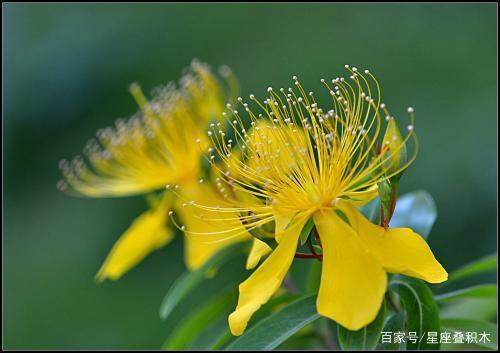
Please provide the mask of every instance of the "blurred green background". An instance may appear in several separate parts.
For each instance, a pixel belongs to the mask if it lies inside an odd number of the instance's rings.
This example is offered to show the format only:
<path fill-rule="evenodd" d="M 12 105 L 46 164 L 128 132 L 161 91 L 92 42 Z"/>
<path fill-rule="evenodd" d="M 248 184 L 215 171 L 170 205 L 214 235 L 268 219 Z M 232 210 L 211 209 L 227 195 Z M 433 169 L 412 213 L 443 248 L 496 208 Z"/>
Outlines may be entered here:
<path fill-rule="evenodd" d="M 322 4 L 3 4 L 3 114 L 4 141 L 3 334 L 4 348 L 159 348 L 177 320 L 184 316 L 188 305 L 177 309 L 169 322 L 162 322 L 157 314 L 162 297 L 175 278 L 184 271 L 181 239 L 153 254 L 121 280 L 97 285 L 92 279 L 112 244 L 146 205 L 142 198 L 100 199 L 71 198 L 54 187 L 60 176 L 58 160 L 76 156 L 95 131 L 137 111 L 127 89 L 130 82 L 139 81 L 146 90 L 178 77 L 194 56 L 216 67 L 227 63 L 240 79 L 243 94 L 264 93 L 267 86 L 289 85 L 292 75 L 297 74 L 305 86 L 320 90 L 320 77 L 331 78 L 344 74 L 343 65 L 347 63 L 373 71 L 382 83 L 383 98 L 393 114 L 406 119 L 406 106 L 414 106 L 421 145 L 420 156 L 403 178 L 402 192 L 422 188 L 434 195 L 440 216 L 430 238 L 431 248 L 449 271 L 465 262 L 496 251 L 496 230 L 497 164 L 496 160 L 497 88 L 497 7 L 493 4 Z M 219 276 L 192 299 L 222 285 L 224 276 Z"/>

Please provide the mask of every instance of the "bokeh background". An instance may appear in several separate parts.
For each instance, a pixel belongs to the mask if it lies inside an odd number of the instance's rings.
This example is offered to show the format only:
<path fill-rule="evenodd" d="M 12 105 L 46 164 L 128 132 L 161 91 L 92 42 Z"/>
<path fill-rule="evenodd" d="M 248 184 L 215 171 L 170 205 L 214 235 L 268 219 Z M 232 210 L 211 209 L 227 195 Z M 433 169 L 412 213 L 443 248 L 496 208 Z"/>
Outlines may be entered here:
<path fill-rule="evenodd" d="M 142 198 L 90 199 L 68 197 L 55 188 L 60 176 L 58 160 L 76 155 L 97 129 L 112 124 L 116 118 L 132 115 L 137 109 L 127 90 L 132 81 L 139 81 L 146 90 L 179 77 L 182 69 L 195 57 L 216 67 L 227 63 L 240 79 L 242 94 L 259 93 L 264 96 L 266 87 L 288 85 L 295 73 L 306 86 L 320 90 L 319 79 L 340 76 L 346 63 L 372 70 L 382 82 L 384 101 L 396 116 L 406 119 L 406 106 L 415 106 L 421 149 L 417 161 L 403 178 L 402 192 L 425 188 L 434 196 L 440 215 L 430 238 L 431 248 L 449 271 L 463 263 L 496 251 L 497 145 L 497 4 L 112 4 L 7 4 L 2 4 L 3 28 L 3 137 L 4 205 L 3 248 L 3 348 L 159 348 L 178 318 L 184 317 L 186 306 L 177 309 L 168 323 L 160 320 L 157 312 L 162 298 L 174 279 L 185 270 L 182 258 L 182 242 L 179 236 L 171 245 L 156 252 L 119 281 L 98 285 L 92 279 L 116 238 L 146 206 Z M 210 280 L 201 293 L 194 293 L 193 300 L 221 284 Z"/>

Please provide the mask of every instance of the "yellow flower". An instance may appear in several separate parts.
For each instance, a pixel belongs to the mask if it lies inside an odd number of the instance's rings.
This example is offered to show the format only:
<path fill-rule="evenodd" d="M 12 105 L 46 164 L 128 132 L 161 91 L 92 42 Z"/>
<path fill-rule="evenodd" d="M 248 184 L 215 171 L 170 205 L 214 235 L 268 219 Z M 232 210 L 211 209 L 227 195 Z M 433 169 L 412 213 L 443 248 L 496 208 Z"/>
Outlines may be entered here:
<path fill-rule="evenodd" d="M 274 234 L 277 245 L 261 265 L 239 287 L 239 301 L 236 309 L 228 318 L 233 335 L 241 335 L 251 317 L 279 288 L 295 257 L 311 257 L 322 259 L 322 275 L 317 301 L 317 312 L 352 330 L 357 330 L 373 321 L 382 303 L 387 284 L 387 272 L 400 273 L 436 283 L 447 280 L 447 273 L 439 263 L 422 237 L 407 228 L 385 229 L 366 220 L 357 208 L 377 196 L 377 184 L 398 174 L 410 165 L 416 156 L 418 146 L 413 127 L 413 109 L 405 138 L 391 138 L 388 146 L 379 146 L 385 142 L 381 132 L 388 112 L 381 100 L 379 83 L 367 69 L 363 74 L 356 69 L 346 66 L 350 74 L 350 79 L 336 78 L 329 83 L 321 79 L 331 99 L 330 109 L 320 108 L 312 92 L 307 93 L 294 76 L 295 89 L 280 89 L 279 93 L 268 87 L 269 96 L 262 102 L 250 94 L 250 100 L 260 107 L 260 113 L 254 113 L 243 99 L 239 99 L 251 123 L 250 129 L 246 130 L 241 113 L 228 104 L 231 114 L 228 131 L 213 128 L 207 131 L 213 142 L 208 151 L 213 171 L 219 175 L 220 187 L 231 191 L 217 208 L 202 204 L 190 205 L 204 211 L 206 221 L 212 223 L 212 229 L 208 232 L 186 228 L 187 234 L 203 242 L 220 241 L 226 238 L 226 231 L 219 226 L 242 219 L 249 232 L 274 223 Z M 302 254 L 297 252 L 299 238 L 304 225 L 311 220 L 314 224 L 317 242 L 323 253 Z M 415 144 L 414 154 L 404 162 L 400 157 L 411 139 Z M 390 137 L 393 126 L 385 136 Z M 389 116 L 390 124 L 396 123 Z M 238 156 L 239 161 L 234 161 L 234 155 Z"/>
<path fill-rule="evenodd" d="M 84 150 L 87 159 L 78 156 L 70 162 L 64 160 L 60 163 L 65 179 L 57 185 L 69 193 L 93 197 L 108 197 L 127 196 L 160 191 L 150 209 L 137 217 L 116 243 L 96 276 L 97 281 L 119 278 L 154 250 L 168 244 L 173 236 L 168 215 L 172 208 L 179 209 L 180 218 L 191 227 L 196 217 L 175 202 L 164 190 L 167 184 L 181 191 L 187 198 L 200 194 L 205 202 L 209 196 L 215 203 L 220 196 L 212 186 L 200 179 L 202 172 L 202 150 L 208 146 L 208 137 L 199 137 L 209 123 L 215 122 L 223 109 L 224 93 L 222 86 L 206 65 L 194 60 L 188 71 L 181 79 L 179 88 L 173 83 L 155 89 L 154 98 L 148 102 L 137 84 L 132 84 L 130 90 L 140 108 L 140 112 L 128 120 L 118 120 L 115 127 L 109 127 L 98 131 L 96 139 L 91 140 Z M 239 236 L 202 248 L 186 237 L 185 256 L 187 267 L 192 270 L 200 266 L 215 252 L 227 244 L 249 238 L 240 223 Z M 228 69 L 224 68 L 221 72 L 231 87 L 232 78 Z"/>

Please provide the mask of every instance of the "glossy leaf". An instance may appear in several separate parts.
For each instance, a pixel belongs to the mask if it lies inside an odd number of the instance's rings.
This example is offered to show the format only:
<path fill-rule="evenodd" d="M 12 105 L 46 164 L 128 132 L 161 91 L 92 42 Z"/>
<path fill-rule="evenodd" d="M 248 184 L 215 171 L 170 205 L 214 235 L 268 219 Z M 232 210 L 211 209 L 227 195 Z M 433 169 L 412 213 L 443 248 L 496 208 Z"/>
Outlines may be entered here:
<path fill-rule="evenodd" d="M 496 271 L 497 267 L 497 254 L 491 254 L 465 265 L 454 271 L 450 274 L 447 282 L 445 282 L 445 285 L 473 276 L 485 273 L 492 271 Z"/>
<path fill-rule="evenodd" d="M 221 350 L 226 346 L 228 342 L 230 342 L 233 337 L 230 331 L 228 330 L 227 330 L 222 334 L 221 334 L 214 344 L 211 349 L 214 350 Z"/>
<path fill-rule="evenodd" d="M 383 326 L 377 350 L 404 350 L 404 344 L 397 342 L 393 339 L 393 334 L 397 332 L 405 332 L 405 317 L 404 313 L 396 313 L 387 317 Z M 386 339 L 383 338 L 387 335 Z"/>
<path fill-rule="evenodd" d="M 476 298 L 496 298 L 497 294 L 497 286 L 492 284 L 488 284 L 486 285 L 480 285 L 467 288 L 446 293 L 440 294 L 435 296 L 435 300 L 441 303 L 453 301 L 453 300 L 469 298 L 471 299 Z"/>
<path fill-rule="evenodd" d="M 291 303 L 257 323 L 247 330 L 244 334 L 233 341 L 225 350 L 270 350 L 275 348 L 299 330 L 308 324 L 319 318 L 316 308 L 316 295 L 309 295 Z"/>
<path fill-rule="evenodd" d="M 404 307 L 406 314 L 406 326 L 408 332 L 416 332 L 419 339 L 415 342 L 407 341 L 406 345 L 408 349 L 439 349 L 439 344 L 435 344 L 427 343 L 426 337 L 428 332 L 440 332 L 440 325 L 438 308 L 430 289 L 423 281 L 413 278 L 401 276 L 397 276 L 390 283 L 389 288 L 398 295 L 401 303 Z"/>
<path fill-rule="evenodd" d="M 473 299 L 458 299 L 449 303 L 446 303 L 440 310 L 440 318 L 455 318 L 459 317 L 478 320 L 492 320 L 497 314 L 497 298 L 475 298 Z"/>
<path fill-rule="evenodd" d="M 467 332 L 478 334 L 476 340 L 471 337 L 470 341 L 464 340 L 464 343 L 454 344 L 452 346 L 448 346 L 448 344 L 442 344 L 442 349 L 476 349 L 480 348 L 493 349 L 498 349 L 497 336 L 497 325 L 490 322 L 477 320 L 465 319 L 443 319 L 441 322 L 441 332 L 449 332 L 453 335 L 454 332 L 462 332 L 465 336 Z"/>
<path fill-rule="evenodd" d="M 319 289 L 321 278 L 322 265 L 322 261 L 318 261 L 314 260 L 316 261 L 311 261 L 309 267 L 309 271 L 307 275 L 306 289 L 306 293 L 317 293 Z"/>
<path fill-rule="evenodd" d="M 338 326 L 338 339 L 340 346 L 343 350 L 374 350 L 378 344 L 382 329 L 383 329 L 386 310 L 385 301 L 374 321 L 370 324 L 357 331 L 351 331 L 339 325 Z"/>
<path fill-rule="evenodd" d="M 394 228 L 399 227 L 407 227 L 412 229 L 426 239 L 430 233 L 437 217 L 437 211 L 435 203 L 432 197 L 427 191 L 420 190 L 419 190 L 406 194 L 398 198 L 393 216 L 390 222 L 390 227 Z"/>
<path fill-rule="evenodd" d="M 274 312 L 281 307 L 298 299 L 299 299 L 299 295 L 287 292 L 283 292 L 278 294 L 273 297 L 258 310 L 253 316 L 250 322 L 250 326 L 251 325 L 258 322 L 262 319 L 270 315 Z M 219 337 L 211 348 L 213 350 L 219 350 L 223 348 L 233 339 L 235 338 L 231 333 L 226 323 L 226 332 Z"/>
<path fill-rule="evenodd" d="M 195 271 L 187 272 L 182 275 L 175 281 L 166 294 L 162 302 L 160 309 L 160 316 L 163 320 L 167 318 L 178 303 L 191 291 L 206 278 L 208 272 L 221 266 L 226 261 L 240 253 L 240 249 L 245 245 L 241 243 L 238 243 L 222 249 L 209 259 L 205 264 Z"/>
<path fill-rule="evenodd" d="M 231 291 L 228 293 L 220 294 L 206 303 L 205 303 L 198 309 L 188 315 L 180 324 L 176 325 L 175 329 L 163 345 L 163 349 L 170 350 L 186 349 L 189 343 L 200 333 L 214 322 L 221 316 L 227 316 L 231 307 L 234 303 L 236 296 L 236 291 Z"/>

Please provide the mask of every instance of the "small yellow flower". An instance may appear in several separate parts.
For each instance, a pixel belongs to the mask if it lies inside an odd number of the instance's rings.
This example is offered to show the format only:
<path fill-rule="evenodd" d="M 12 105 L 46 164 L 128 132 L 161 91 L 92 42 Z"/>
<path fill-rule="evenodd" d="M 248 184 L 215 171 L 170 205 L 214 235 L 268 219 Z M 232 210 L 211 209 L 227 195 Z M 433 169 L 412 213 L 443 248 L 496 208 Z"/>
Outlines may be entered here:
<path fill-rule="evenodd" d="M 207 131 L 213 142 L 208 155 L 214 173 L 219 175 L 220 188 L 231 190 L 217 208 L 199 203 L 193 206 L 203 211 L 205 220 L 212 226 L 210 231 L 186 228 L 186 234 L 203 242 L 222 241 L 227 234 L 221 225 L 242 220 L 249 232 L 274 223 L 274 234 L 277 245 L 261 265 L 239 287 L 239 301 L 236 309 L 228 318 L 233 335 L 241 335 L 251 317 L 279 288 L 295 257 L 314 257 L 322 260 L 322 276 L 317 301 L 317 312 L 352 330 L 357 330 L 373 321 L 382 303 L 387 284 L 387 272 L 399 273 L 438 283 L 447 280 L 447 273 L 435 258 L 423 238 L 408 228 L 385 229 L 366 220 L 356 208 L 376 197 L 378 184 L 400 173 L 410 165 L 416 156 L 418 145 L 414 131 L 412 109 L 406 136 L 401 137 L 381 100 L 379 83 L 367 69 L 363 74 L 356 69 L 346 66 L 351 78 L 337 78 L 329 82 L 322 80 L 331 101 L 329 109 L 320 108 L 313 92 L 306 93 L 296 77 L 294 81 L 295 88 L 275 90 L 268 88 L 268 97 L 263 101 L 250 94 L 250 101 L 260 107 L 260 113 L 254 113 L 243 99 L 239 99 L 251 125 L 246 127 L 241 113 L 229 104 L 228 130 L 213 128 Z M 310 220 L 314 223 L 317 241 L 323 253 L 304 254 L 297 253 L 298 241 L 304 225 Z M 401 157 L 411 139 L 415 144 L 414 154 L 408 158 Z M 382 132 L 385 119 L 390 122 L 385 147 Z"/>
<path fill-rule="evenodd" d="M 91 140 L 85 149 L 86 160 L 81 155 L 69 162 L 64 160 L 60 163 L 65 179 L 57 185 L 69 193 L 93 197 L 108 197 L 127 196 L 160 191 L 156 201 L 149 210 L 140 215 L 124 233 L 116 243 L 96 276 L 97 281 L 119 278 L 154 250 L 168 244 L 174 234 L 169 227 L 169 213 L 176 208 L 182 221 L 192 227 L 196 217 L 175 201 L 169 193 L 163 192 L 166 186 L 174 188 L 187 198 L 201 197 L 204 202 L 215 202 L 222 197 L 213 186 L 200 180 L 202 173 L 202 150 L 208 146 L 209 140 L 207 135 L 199 136 L 209 123 L 217 123 L 217 118 L 224 109 L 223 103 L 225 99 L 223 87 L 205 64 L 194 60 L 189 70 L 181 79 L 179 88 L 173 83 L 155 89 L 154 98 L 148 102 L 137 84 L 131 85 L 130 90 L 140 108 L 140 112 L 128 120 L 117 120 L 116 126 L 98 130 L 97 139 Z M 196 244 L 189 238 L 185 239 L 185 257 L 188 268 L 192 270 L 200 266 L 215 252 L 224 246 L 250 237 L 241 224 L 236 237 L 209 246 Z M 231 87 L 232 77 L 228 68 L 223 68 L 221 72 Z"/>

